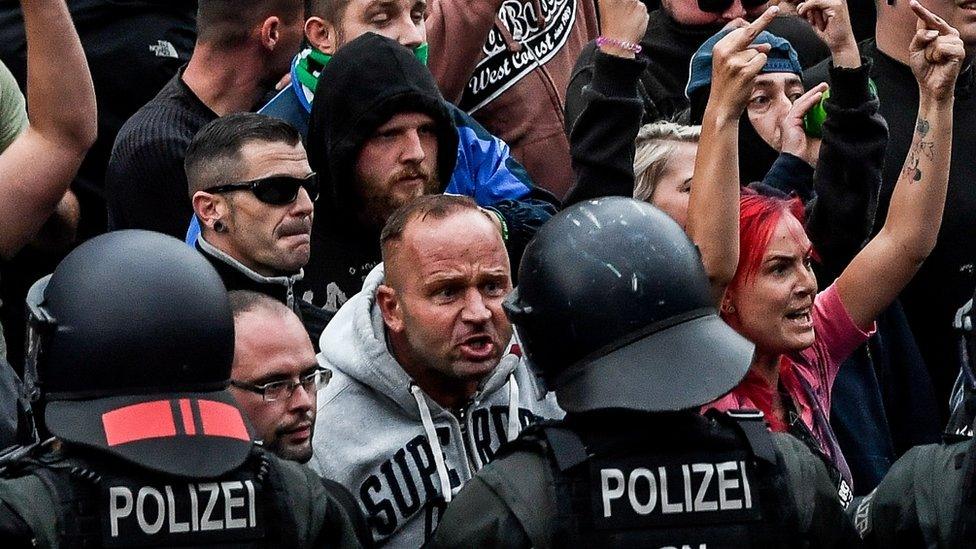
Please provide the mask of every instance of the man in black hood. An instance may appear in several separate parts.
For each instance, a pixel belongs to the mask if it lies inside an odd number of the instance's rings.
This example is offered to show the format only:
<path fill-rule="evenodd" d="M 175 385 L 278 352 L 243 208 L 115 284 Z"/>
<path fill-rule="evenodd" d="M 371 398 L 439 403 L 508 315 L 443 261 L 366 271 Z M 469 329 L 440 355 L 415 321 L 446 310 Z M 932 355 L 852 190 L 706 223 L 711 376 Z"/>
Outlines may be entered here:
<path fill-rule="evenodd" d="M 387 218 L 399 207 L 419 196 L 443 192 L 453 172 L 457 156 L 458 132 L 430 71 L 410 51 L 393 40 L 369 32 L 345 45 L 324 69 L 320 81 L 330 83 L 317 91 L 313 103 L 307 144 L 310 165 L 319 175 L 323 195 L 317 204 L 312 233 L 311 256 L 302 285 L 305 299 L 333 311 L 359 290 L 367 273 L 381 261 L 379 233 Z M 493 208 L 488 210 L 507 241 L 510 255 L 519 253 L 534 231 L 512 226 L 510 236 L 507 218 Z"/>

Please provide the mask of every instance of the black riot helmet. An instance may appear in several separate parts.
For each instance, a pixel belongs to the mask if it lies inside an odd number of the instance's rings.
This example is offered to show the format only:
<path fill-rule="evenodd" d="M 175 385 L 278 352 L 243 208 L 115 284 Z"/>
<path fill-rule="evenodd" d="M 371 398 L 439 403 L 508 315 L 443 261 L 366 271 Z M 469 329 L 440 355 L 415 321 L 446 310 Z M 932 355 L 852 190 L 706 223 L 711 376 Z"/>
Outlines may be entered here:
<path fill-rule="evenodd" d="M 680 227 L 663 212 L 645 203 L 627 198 L 611 197 L 580 203 L 561 212 L 544 225 L 526 248 L 519 271 L 519 287 L 506 299 L 505 310 L 513 321 L 528 363 L 555 393 L 562 408 L 574 412 L 605 408 L 622 408 L 647 411 L 675 411 L 698 407 L 728 393 L 741 381 L 751 364 L 754 346 L 722 321 L 715 310 L 707 278 L 697 250 Z"/>
<path fill-rule="evenodd" d="M 54 435 L 66 441 L 104 451 L 147 468 L 181 476 L 202 477 L 216 476 L 239 466 L 251 451 L 251 436 L 244 419 L 227 390 L 234 353 L 233 318 L 226 291 L 220 277 L 204 257 L 175 238 L 149 231 L 127 230 L 100 235 L 73 250 L 51 274 L 34 283 L 27 297 L 28 341 L 25 381 L 28 393 L 42 411 L 43 426 Z"/>

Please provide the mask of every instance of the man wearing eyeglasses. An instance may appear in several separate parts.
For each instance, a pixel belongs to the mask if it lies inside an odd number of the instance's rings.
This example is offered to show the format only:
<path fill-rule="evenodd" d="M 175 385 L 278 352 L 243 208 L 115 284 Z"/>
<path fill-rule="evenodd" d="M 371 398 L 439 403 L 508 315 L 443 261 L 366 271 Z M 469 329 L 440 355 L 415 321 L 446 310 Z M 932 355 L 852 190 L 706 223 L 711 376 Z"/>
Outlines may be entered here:
<path fill-rule="evenodd" d="M 318 195 L 317 177 L 311 170 L 297 131 L 287 123 L 264 115 L 241 113 L 218 119 L 208 124 L 195 136 L 188 149 L 185 163 L 190 199 L 202 230 L 195 247 L 214 265 L 229 290 L 249 290 L 267 295 L 291 308 L 303 321 L 310 336 L 315 343 L 331 315 L 296 297 L 295 285 L 303 276 L 303 268 L 309 259 L 313 204 Z"/>
<path fill-rule="evenodd" d="M 287 306 L 261 293 L 244 290 L 235 290 L 227 293 L 234 319 L 234 358 L 231 372 L 230 391 L 240 408 L 248 419 L 264 449 L 283 459 L 305 464 L 311 459 L 318 390 L 328 385 L 333 372 L 318 365 L 311 342 L 299 319 Z M 322 481 L 350 518 L 359 540 L 367 547 L 371 542 L 371 535 L 355 501 L 346 488 L 333 480 L 323 477 Z"/>
<path fill-rule="evenodd" d="M 235 333 L 234 359 L 231 375 L 231 392 L 249 419 L 265 449 L 285 459 L 306 463 L 312 455 L 311 442 L 315 418 L 317 389 L 327 384 L 331 376 L 331 370 L 318 367 L 311 343 L 300 321 L 291 310 L 279 302 L 259 293 L 243 290 L 228 292 L 234 317 Z"/>

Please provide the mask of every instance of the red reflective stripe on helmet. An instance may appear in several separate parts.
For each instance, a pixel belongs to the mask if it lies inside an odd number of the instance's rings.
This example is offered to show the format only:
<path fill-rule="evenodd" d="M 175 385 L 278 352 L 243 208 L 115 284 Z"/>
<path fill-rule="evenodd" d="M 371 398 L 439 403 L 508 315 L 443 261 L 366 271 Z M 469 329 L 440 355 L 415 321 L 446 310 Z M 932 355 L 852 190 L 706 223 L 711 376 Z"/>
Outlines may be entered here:
<path fill-rule="evenodd" d="M 132 405 L 107 412 L 102 415 L 102 419 L 107 445 L 114 446 L 145 439 L 174 436 L 177 432 L 169 399 Z"/>
<path fill-rule="evenodd" d="M 185 434 L 190 435 L 195 435 L 195 428 L 193 420 L 192 411 L 189 399 L 180 399 L 179 402 L 183 425 Z"/>
<path fill-rule="evenodd" d="M 204 435 L 213 436 L 219 436 L 233 438 L 246 441 L 251 441 L 240 411 L 235 407 L 225 403 L 206 400 L 198 400 Z"/>

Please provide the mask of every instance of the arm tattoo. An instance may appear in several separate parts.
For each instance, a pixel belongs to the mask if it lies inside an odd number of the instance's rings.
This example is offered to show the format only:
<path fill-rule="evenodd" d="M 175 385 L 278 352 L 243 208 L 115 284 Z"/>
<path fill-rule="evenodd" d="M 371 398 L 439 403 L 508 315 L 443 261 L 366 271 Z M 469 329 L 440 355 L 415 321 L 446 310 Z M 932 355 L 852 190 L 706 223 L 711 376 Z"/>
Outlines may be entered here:
<path fill-rule="evenodd" d="M 930 123 L 924 119 L 920 119 L 917 123 L 916 131 L 919 135 L 923 137 L 927 135 L 930 129 Z"/>
<path fill-rule="evenodd" d="M 930 161 L 934 159 L 934 141 L 927 141 L 923 139 L 930 132 L 930 124 L 926 119 L 921 119 L 917 122 L 916 133 L 920 138 L 918 142 L 909 152 L 903 172 L 904 175 L 910 176 L 913 183 L 921 180 L 923 174 L 919 166 L 922 156 L 927 157 Z"/>

